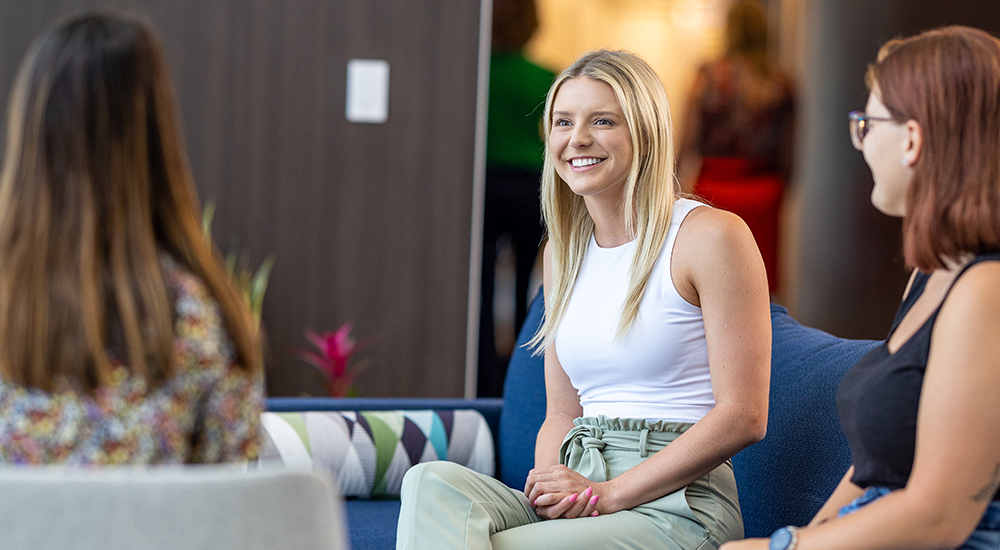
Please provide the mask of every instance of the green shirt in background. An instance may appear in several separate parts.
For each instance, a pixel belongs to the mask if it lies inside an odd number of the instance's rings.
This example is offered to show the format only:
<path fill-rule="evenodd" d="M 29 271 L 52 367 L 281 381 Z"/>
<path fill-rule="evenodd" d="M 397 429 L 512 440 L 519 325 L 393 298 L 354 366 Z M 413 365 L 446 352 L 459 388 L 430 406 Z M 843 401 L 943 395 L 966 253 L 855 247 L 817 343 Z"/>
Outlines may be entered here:
<path fill-rule="evenodd" d="M 543 141 L 541 137 L 541 123 L 546 95 L 555 75 L 551 72 L 532 63 L 519 53 L 511 54 L 494 52 L 491 56 L 487 140 L 487 168 L 519 168 L 540 171 L 543 165 Z"/>

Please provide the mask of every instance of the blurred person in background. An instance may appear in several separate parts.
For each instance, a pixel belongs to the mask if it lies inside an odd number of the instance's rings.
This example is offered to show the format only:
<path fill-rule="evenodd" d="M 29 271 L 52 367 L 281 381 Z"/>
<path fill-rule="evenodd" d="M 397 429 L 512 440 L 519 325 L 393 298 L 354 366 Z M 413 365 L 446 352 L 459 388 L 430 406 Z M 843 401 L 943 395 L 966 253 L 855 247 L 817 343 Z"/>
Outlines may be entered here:
<path fill-rule="evenodd" d="M 793 142 L 793 90 L 789 77 L 768 62 L 768 33 L 766 15 L 757 0 L 736 0 L 728 14 L 726 29 L 726 52 L 722 58 L 701 67 L 696 77 L 688 106 L 688 113 L 679 153 L 679 172 L 685 191 L 693 192 L 718 207 L 738 214 L 750 227 L 765 263 L 771 294 L 778 290 L 778 222 L 781 199 L 791 169 Z"/>
<path fill-rule="evenodd" d="M 6 151 L 0 185 L 0 463 L 136 464 L 245 461 L 258 455 L 258 417 L 264 404 L 259 336 L 248 309 L 232 285 L 201 228 L 198 201 L 190 170 L 163 48 L 147 25 L 134 19 L 97 13 L 72 17 L 47 29 L 31 46 L 19 70 L 9 103 Z"/>
<path fill-rule="evenodd" d="M 498 246 L 509 241 L 515 260 L 514 326 L 508 332 L 515 334 L 526 317 L 529 286 L 542 235 L 539 189 L 544 152 L 541 131 L 541 120 L 545 97 L 554 77 L 553 73 L 533 63 L 525 57 L 524 48 L 539 27 L 535 0 L 496 0 L 493 5 L 492 49 L 490 73 L 487 143 L 487 168 L 482 272 L 478 396 L 501 396 L 509 350 L 498 352 L 495 336 L 494 290 Z"/>

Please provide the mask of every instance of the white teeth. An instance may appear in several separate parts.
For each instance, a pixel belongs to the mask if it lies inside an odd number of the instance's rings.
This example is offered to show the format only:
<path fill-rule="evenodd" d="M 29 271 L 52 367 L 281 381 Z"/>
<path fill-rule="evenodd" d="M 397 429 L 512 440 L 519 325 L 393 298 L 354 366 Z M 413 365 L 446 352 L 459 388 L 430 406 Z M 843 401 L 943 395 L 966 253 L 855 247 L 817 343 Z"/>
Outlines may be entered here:
<path fill-rule="evenodd" d="M 592 165 L 596 164 L 602 161 L 604 159 L 592 158 L 575 158 L 570 160 L 573 167 L 580 167 Z"/>

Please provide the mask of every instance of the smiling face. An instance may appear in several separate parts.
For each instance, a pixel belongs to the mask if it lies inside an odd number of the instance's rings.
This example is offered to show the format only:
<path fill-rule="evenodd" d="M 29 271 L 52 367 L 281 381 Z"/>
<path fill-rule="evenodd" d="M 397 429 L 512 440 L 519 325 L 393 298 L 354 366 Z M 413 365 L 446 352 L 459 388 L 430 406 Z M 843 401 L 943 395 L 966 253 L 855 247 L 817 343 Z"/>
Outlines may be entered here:
<path fill-rule="evenodd" d="M 552 120 L 548 143 L 548 152 L 558 174 L 574 193 L 583 197 L 588 201 L 608 199 L 616 203 L 621 200 L 632 160 L 632 143 L 626 118 L 611 87 L 605 83 L 582 75 L 562 82 L 552 105 Z"/>
<path fill-rule="evenodd" d="M 863 155 L 873 175 L 874 185 L 871 196 L 871 202 L 879 210 L 888 215 L 898 217 L 904 216 L 907 190 L 913 177 L 913 169 L 908 157 L 908 148 L 910 137 L 906 125 L 895 121 L 874 121 L 862 144 Z M 879 97 L 877 88 L 869 94 L 865 110 L 869 116 L 891 118 L 890 113 Z"/>

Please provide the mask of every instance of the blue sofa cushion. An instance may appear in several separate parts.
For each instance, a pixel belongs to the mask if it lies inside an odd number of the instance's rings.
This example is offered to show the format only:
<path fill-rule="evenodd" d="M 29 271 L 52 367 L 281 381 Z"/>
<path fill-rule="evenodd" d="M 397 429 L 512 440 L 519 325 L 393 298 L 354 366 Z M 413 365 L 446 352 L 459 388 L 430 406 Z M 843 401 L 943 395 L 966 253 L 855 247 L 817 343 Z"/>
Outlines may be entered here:
<path fill-rule="evenodd" d="M 543 320 L 544 308 L 543 291 L 539 291 L 531 305 L 517 340 L 518 344 L 513 353 L 509 363 L 503 392 L 504 404 L 500 414 L 498 441 L 498 478 L 512 488 L 523 489 L 528 471 L 533 467 L 535 442 L 537 435 L 545 416 L 546 402 L 543 356 L 533 355 L 533 351 L 523 346 L 537 331 Z"/>
<path fill-rule="evenodd" d="M 879 342 L 868 340 L 849 340 L 838 338 L 819 330 L 802 326 L 790 316 L 784 307 L 772 304 L 772 357 L 768 430 L 764 440 L 738 453 L 733 460 L 747 537 L 768 536 L 780 526 L 806 524 L 818 510 L 843 476 L 850 464 L 849 447 L 841 430 L 835 404 L 835 392 L 845 371 Z"/>
<path fill-rule="evenodd" d="M 401 505 L 400 500 L 382 500 L 348 499 L 346 503 L 347 521 L 349 527 L 351 550 L 393 550 L 396 546 L 396 531 Z"/>

